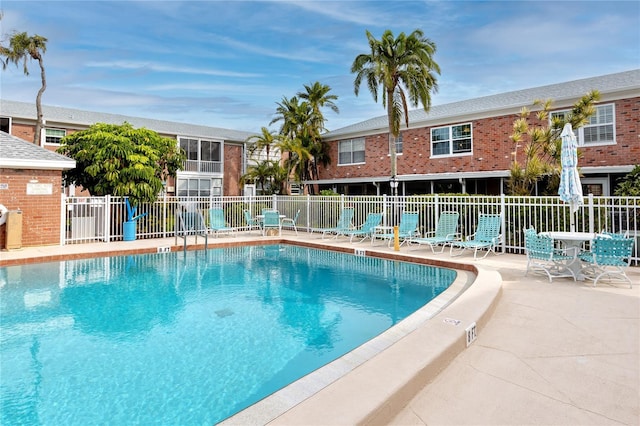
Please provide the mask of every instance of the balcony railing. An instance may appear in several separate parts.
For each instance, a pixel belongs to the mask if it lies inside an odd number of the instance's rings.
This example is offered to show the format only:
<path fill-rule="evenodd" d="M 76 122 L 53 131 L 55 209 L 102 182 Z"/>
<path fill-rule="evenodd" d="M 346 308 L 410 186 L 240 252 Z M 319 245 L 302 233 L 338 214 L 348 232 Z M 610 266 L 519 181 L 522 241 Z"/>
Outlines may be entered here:
<path fill-rule="evenodd" d="M 190 160 L 186 160 L 183 164 L 183 171 L 188 172 L 209 173 L 211 174 L 222 173 L 222 162 L 218 161 L 206 161 Z"/>

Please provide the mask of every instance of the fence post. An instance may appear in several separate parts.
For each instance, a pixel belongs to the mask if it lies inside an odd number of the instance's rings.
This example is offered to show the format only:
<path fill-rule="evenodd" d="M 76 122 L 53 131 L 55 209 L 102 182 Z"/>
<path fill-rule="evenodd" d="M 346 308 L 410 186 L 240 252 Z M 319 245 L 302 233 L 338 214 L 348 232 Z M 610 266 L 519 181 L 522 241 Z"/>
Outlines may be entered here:
<path fill-rule="evenodd" d="M 507 238 L 506 217 L 505 211 L 506 205 L 506 201 L 505 194 L 501 194 L 500 197 L 500 203 L 501 221 L 501 225 L 503 234 L 502 243 L 501 241 L 502 247 L 502 254 L 506 253 L 506 242 Z"/>
<path fill-rule="evenodd" d="M 278 210 L 278 205 L 277 196 L 278 195 L 274 194 L 272 196 L 272 208 L 276 210 Z"/>
<path fill-rule="evenodd" d="M 167 230 L 166 228 L 168 219 L 167 216 L 167 208 L 166 210 L 167 204 L 167 196 L 166 191 L 163 191 L 163 195 L 162 218 L 162 222 L 163 238 L 167 238 Z"/>
<path fill-rule="evenodd" d="M 103 236 L 104 234 L 103 241 L 106 242 L 110 242 L 111 216 L 111 196 L 106 194 L 104 201 L 105 205 L 103 211 Z"/>
<path fill-rule="evenodd" d="M 63 190 L 61 193 L 61 200 L 60 223 L 60 246 L 65 245 L 66 240 L 67 226 L 66 215 L 67 209 L 66 196 Z"/>
<path fill-rule="evenodd" d="M 588 206 L 589 226 L 589 230 L 590 234 L 595 232 L 594 217 L 594 198 L 592 193 L 588 193 Z"/>
<path fill-rule="evenodd" d="M 311 201 L 310 194 L 306 194 L 306 206 L 307 204 L 306 213 L 306 222 L 307 232 L 309 233 L 311 232 L 310 219 L 311 205 Z"/>
<path fill-rule="evenodd" d="M 382 205 L 383 221 L 383 226 L 387 226 L 388 225 L 387 216 L 387 199 L 388 195 L 387 194 L 383 194 L 382 197 L 383 207 Z"/>

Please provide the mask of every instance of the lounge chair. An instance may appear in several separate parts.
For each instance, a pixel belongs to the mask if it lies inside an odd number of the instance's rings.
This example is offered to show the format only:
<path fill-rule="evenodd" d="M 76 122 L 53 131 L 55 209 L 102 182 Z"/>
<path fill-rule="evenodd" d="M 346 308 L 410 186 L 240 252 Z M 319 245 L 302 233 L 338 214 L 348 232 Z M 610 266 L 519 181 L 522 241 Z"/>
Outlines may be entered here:
<path fill-rule="evenodd" d="M 447 244 L 449 244 L 460 239 L 460 235 L 457 231 L 459 218 L 459 212 L 442 212 L 438 220 L 435 231 L 427 233 L 422 237 L 413 238 L 409 239 L 409 244 L 428 245 L 431 249 L 434 254 L 435 252 L 435 246 L 442 245 L 441 249 L 439 253 L 443 252 Z"/>
<path fill-rule="evenodd" d="M 398 237 L 402 240 L 401 245 L 405 242 L 419 235 L 418 228 L 419 212 L 409 212 L 403 211 L 401 215 L 400 222 L 398 226 Z M 388 246 L 391 246 L 392 241 L 394 241 L 395 235 L 392 231 L 389 233 L 374 233 L 372 236 L 372 244 L 378 239 L 388 240 Z"/>
<path fill-rule="evenodd" d="M 353 218 L 354 214 L 354 207 L 346 207 L 342 209 L 339 219 L 335 227 L 325 228 L 312 228 L 311 231 L 314 232 L 322 232 L 322 239 L 324 239 L 327 234 L 333 234 L 336 236 L 342 232 L 353 228 L 352 223 Z"/>
<path fill-rule="evenodd" d="M 289 217 L 282 218 L 281 223 L 282 227 L 289 226 L 293 227 L 297 237 L 298 233 L 296 223 L 301 211 L 299 208 L 293 218 L 287 218 Z"/>
<path fill-rule="evenodd" d="M 254 229 L 260 230 L 261 226 L 261 222 L 259 219 L 255 218 L 252 217 L 250 211 L 245 209 L 244 211 L 243 209 L 243 213 L 245 220 L 246 224 L 247 222 L 246 228 L 249 232 Z"/>
<path fill-rule="evenodd" d="M 364 241 L 367 238 L 372 238 L 372 236 L 375 232 L 377 226 L 381 223 L 382 219 L 382 213 L 369 213 L 365 221 L 360 228 L 354 229 L 348 229 L 341 231 L 339 235 L 350 236 L 350 242 L 353 242 L 353 237 L 361 237 L 360 242 Z"/>
<path fill-rule="evenodd" d="M 534 228 L 523 229 L 525 237 L 525 250 L 527 258 L 527 267 L 525 277 L 530 270 L 544 272 L 551 283 L 553 278 L 562 277 L 571 277 L 576 281 L 576 275 L 569 265 L 576 260 L 575 254 L 575 250 L 571 248 L 565 249 L 556 249 L 554 239 L 544 234 L 538 234 Z"/>
<path fill-rule="evenodd" d="M 582 271 L 585 277 L 594 281 L 594 288 L 598 281 L 604 276 L 611 278 L 616 277 L 628 282 L 631 289 L 632 285 L 631 279 L 626 274 L 626 270 L 630 265 L 633 246 L 634 242 L 634 238 L 626 238 L 619 234 L 614 236 L 610 235 L 597 235 L 591 242 L 591 247 L 590 251 L 580 253 L 579 259 L 586 264 Z"/>
<path fill-rule="evenodd" d="M 496 247 L 500 244 L 502 236 L 500 232 L 502 221 L 502 214 L 486 214 L 480 213 L 480 215 L 475 233 L 469 236 L 463 241 L 455 241 L 451 243 L 450 255 L 455 256 L 461 255 L 465 249 L 474 250 L 474 259 L 477 259 L 478 250 L 487 250 L 482 258 L 486 257 L 490 251 L 496 253 Z M 458 253 L 454 254 L 455 248 L 459 249 Z"/>
<path fill-rule="evenodd" d="M 281 224 L 280 215 L 278 211 L 274 210 L 267 210 L 263 212 L 264 215 L 262 225 L 262 235 L 265 236 L 267 235 L 269 230 L 277 230 L 279 235 L 281 235 Z"/>
<path fill-rule="evenodd" d="M 215 234 L 216 238 L 220 233 L 227 234 L 234 234 L 235 237 L 236 228 L 231 227 L 226 221 L 224 216 L 224 212 L 222 208 L 214 208 L 209 210 L 209 226 L 208 228 L 209 232 Z"/>

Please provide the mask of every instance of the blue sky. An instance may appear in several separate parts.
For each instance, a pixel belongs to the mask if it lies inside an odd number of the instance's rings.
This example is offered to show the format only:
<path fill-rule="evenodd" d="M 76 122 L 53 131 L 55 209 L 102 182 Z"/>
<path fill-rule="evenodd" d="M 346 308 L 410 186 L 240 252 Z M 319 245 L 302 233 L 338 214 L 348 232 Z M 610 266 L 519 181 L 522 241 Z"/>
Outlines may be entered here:
<path fill-rule="evenodd" d="M 48 86 L 43 98 L 43 104 L 251 131 L 257 131 L 271 122 L 278 102 L 291 97 L 315 81 L 329 85 L 338 99 L 339 114 L 326 110 L 327 128 L 332 130 L 385 114 L 382 104 L 375 102 L 364 84 L 358 97 L 354 95 L 351 65 L 356 55 L 367 52 L 366 29 L 377 38 L 388 28 L 396 34 L 420 28 L 438 46 L 435 58 L 442 71 L 432 98 L 434 105 L 526 88 L 640 68 L 640 1 L 271 1 L 1 1 L 0 6 L 4 14 L 0 27 L 4 44 L 13 31 L 39 34 L 49 39 L 44 57 Z M 0 73 L 0 98 L 33 103 L 40 85 L 38 63 L 30 62 L 28 77 L 13 65 Z"/>

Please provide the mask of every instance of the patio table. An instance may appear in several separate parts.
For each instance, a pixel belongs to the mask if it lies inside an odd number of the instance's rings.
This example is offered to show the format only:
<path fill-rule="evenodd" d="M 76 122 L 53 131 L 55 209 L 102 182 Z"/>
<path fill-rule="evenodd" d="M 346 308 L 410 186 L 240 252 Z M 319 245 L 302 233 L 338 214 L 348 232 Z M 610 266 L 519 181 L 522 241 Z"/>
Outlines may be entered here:
<path fill-rule="evenodd" d="M 582 265 L 578 257 L 578 255 L 584 242 L 594 240 L 596 233 L 584 232 L 549 231 L 540 233 L 546 235 L 555 240 L 559 241 L 568 249 L 573 252 L 573 259 L 567 265 L 568 268 L 572 270 L 575 275 L 577 280 L 584 281 L 585 277 L 582 273 Z"/>

